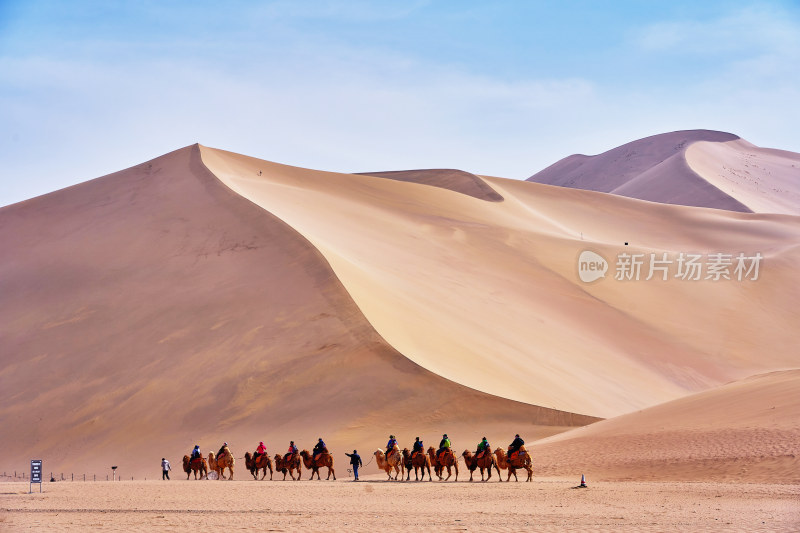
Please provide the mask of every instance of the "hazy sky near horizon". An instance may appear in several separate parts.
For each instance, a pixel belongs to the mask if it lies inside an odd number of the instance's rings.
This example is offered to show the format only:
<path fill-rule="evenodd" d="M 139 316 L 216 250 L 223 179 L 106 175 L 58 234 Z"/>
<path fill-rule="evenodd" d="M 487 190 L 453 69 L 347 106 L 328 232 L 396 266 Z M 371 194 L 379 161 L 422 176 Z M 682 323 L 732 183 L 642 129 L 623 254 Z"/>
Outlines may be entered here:
<path fill-rule="evenodd" d="M 676 130 L 701 128 L 728 131 L 758 145 L 800 152 L 800 4 L 796 1 L 589 1 L 573 2 L 438 0 L 397 2 L 328 0 L 252 2 L 141 2 L 0 0 L 0 205 L 6 205 L 132 166 L 195 142 L 277 162 L 317 169 L 350 172 L 446 167 L 511 178 L 525 178 L 571 153 L 595 154 L 644 136 Z"/>

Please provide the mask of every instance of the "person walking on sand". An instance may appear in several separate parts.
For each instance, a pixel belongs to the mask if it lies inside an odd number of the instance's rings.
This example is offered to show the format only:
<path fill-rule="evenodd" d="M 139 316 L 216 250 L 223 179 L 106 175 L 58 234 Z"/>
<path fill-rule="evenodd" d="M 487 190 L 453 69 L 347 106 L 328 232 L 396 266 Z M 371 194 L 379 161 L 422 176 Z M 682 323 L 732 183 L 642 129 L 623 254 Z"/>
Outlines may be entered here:
<path fill-rule="evenodd" d="M 162 464 L 161 462 L 162 470 L 162 480 L 170 480 L 169 476 L 169 472 L 171 468 L 169 461 L 164 458 L 162 458 Z"/>
<path fill-rule="evenodd" d="M 344 453 L 350 458 L 350 462 L 352 466 L 354 474 L 354 481 L 359 481 L 358 472 L 359 467 L 363 465 L 362 461 L 356 450 L 354 449 L 352 454 Z"/>

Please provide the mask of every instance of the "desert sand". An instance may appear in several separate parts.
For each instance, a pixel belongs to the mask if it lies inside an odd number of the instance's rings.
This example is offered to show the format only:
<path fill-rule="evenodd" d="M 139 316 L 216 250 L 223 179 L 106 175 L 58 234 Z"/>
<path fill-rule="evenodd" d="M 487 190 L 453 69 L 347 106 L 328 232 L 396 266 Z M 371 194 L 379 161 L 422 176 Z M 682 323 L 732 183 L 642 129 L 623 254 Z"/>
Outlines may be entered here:
<path fill-rule="evenodd" d="M 230 188 L 294 227 L 323 254 L 374 329 L 402 354 L 433 373 L 493 395 L 561 410 L 603 417 L 614 416 L 768 370 L 796 366 L 795 336 L 800 320 L 788 299 L 798 296 L 792 264 L 800 260 L 800 220 L 793 217 L 754 215 L 642 202 L 611 195 L 497 178 L 485 182 L 505 200 L 488 202 L 456 191 L 407 182 L 301 169 L 202 147 L 203 162 Z M 764 254 L 765 274 L 757 283 L 717 283 L 713 280 L 583 284 L 576 275 L 576 256 L 586 248 L 610 258 L 624 251 L 678 255 L 682 251 Z M 766 312 L 748 312 L 749 304 L 767 300 L 779 306 Z"/>
<path fill-rule="evenodd" d="M 707 480 L 732 482 L 800 484 L 800 369 L 759 375 L 643 410 L 593 424 L 538 441 L 532 447 L 539 471 L 544 475 L 562 475 L 582 470 L 595 479 L 622 481 L 643 480 Z"/>
<path fill-rule="evenodd" d="M 68 531 L 119 531 L 142 530 L 179 531 L 258 530 L 263 531 L 390 531 L 429 530 L 444 531 L 555 531 L 571 530 L 608 531 L 643 531 L 796 530 L 800 521 L 797 503 L 798 485 L 781 485 L 705 483 L 589 482 L 588 489 L 573 489 L 574 479 L 546 478 L 533 483 L 419 483 L 389 483 L 375 478 L 358 482 L 163 482 L 159 481 L 47 484 L 44 493 L 28 495 L 28 484 L 0 483 L 0 528 L 10 532 L 41 528 Z"/>
<path fill-rule="evenodd" d="M 800 418 L 798 361 L 800 229 L 797 154 L 756 148 L 735 136 L 718 132 L 676 132 L 644 139 L 594 157 L 559 162 L 546 172 L 555 185 L 487 177 L 449 169 L 343 174 L 292 167 L 195 144 L 114 174 L 0 209 L 0 281 L 3 358 L 0 362 L 0 422 L 1 470 L 27 471 L 29 459 L 43 458 L 45 474 L 105 477 L 116 464 L 123 483 L 45 483 L 45 495 L 23 495 L 20 483 L 3 483 L 0 526 L 111 529 L 245 527 L 322 530 L 427 527 L 488 530 L 578 527 L 613 530 L 796 528 Z M 482 436 L 504 447 L 520 432 L 534 453 L 535 484 L 466 484 L 463 469 L 457 485 L 385 483 L 372 463 L 363 470 L 369 483 L 348 484 L 345 452 L 357 448 L 366 462 L 391 432 L 406 447 L 418 436 L 433 446 L 446 431 L 458 452 L 475 447 Z M 761 256 L 759 279 L 644 280 L 615 280 L 614 261 L 621 253 L 674 258 L 683 253 Z M 263 439 L 271 455 L 284 452 L 290 439 L 309 449 L 323 436 L 335 457 L 338 482 L 251 482 L 241 457 Z M 237 458 L 235 482 L 183 481 L 179 459 L 195 445 L 214 452 L 226 440 Z M 605 278 L 588 284 L 579 279 L 577 258 L 588 249 L 611 264 Z M 156 482 L 161 456 L 172 461 L 174 482 Z M 582 474 L 589 476 L 590 489 L 572 490 Z"/>
<path fill-rule="evenodd" d="M 800 215 L 800 154 L 791 152 L 757 147 L 742 139 L 723 142 L 695 142 L 688 147 L 685 153 L 686 161 L 693 171 L 715 187 L 733 197 L 754 212 Z"/>

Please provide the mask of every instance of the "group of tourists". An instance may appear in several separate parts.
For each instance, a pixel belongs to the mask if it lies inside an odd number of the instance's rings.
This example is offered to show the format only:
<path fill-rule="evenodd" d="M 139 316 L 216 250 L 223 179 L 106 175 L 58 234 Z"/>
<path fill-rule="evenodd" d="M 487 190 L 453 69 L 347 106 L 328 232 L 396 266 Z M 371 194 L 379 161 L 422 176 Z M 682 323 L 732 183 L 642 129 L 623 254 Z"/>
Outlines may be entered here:
<path fill-rule="evenodd" d="M 435 456 L 439 457 L 447 450 L 451 448 L 452 444 L 447 434 L 443 434 L 442 438 Z M 514 439 L 508 448 L 508 454 L 509 456 L 518 451 L 524 445 L 524 441 L 517 433 Z M 478 457 L 482 457 L 486 450 L 491 447 L 486 437 L 483 437 L 477 446 L 475 454 Z M 423 441 L 417 436 L 412 446 L 411 452 L 412 456 L 417 453 L 424 453 L 424 448 Z M 390 435 L 386 448 L 387 457 L 397 445 L 397 441 L 394 435 Z"/>
<path fill-rule="evenodd" d="M 354 475 L 354 482 L 359 480 L 358 469 L 363 466 L 363 462 L 355 448 L 352 454 L 344 453 L 349 459 Z M 452 443 L 447 434 L 443 434 L 435 457 L 441 458 L 444 453 L 451 449 Z M 508 455 L 511 459 L 525 443 L 517 433 L 508 448 Z M 313 449 L 313 460 L 315 461 L 323 454 L 329 453 L 326 445 L 322 438 L 319 438 Z M 476 457 L 482 457 L 491 446 L 484 436 L 478 444 L 475 453 Z M 398 442 L 394 435 L 390 435 L 386 447 L 386 453 L 387 457 L 399 449 Z M 290 441 L 289 447 L 283 458 L 288 461 L 300 452 L 294 441 Z M 424 452 L 424 445 L 420 437 L 416 437 L 411 450 L 412 456 Z M 253 455 L 254 460 L 263 455 L 267 454 L 266 446 L 260 441 Z M 195 445 L 190 456 L 191 461 L 202 457 L 199 445 Z M 165 478 L 169 479 L 168 474 L 169 464 L 166 459 L 162 459 L 162 467 Z M 217 453 L 217 457 L 222 456 L 224 452 L 230 453 L 227 449 L 229 443 L 225 442 Z"/>

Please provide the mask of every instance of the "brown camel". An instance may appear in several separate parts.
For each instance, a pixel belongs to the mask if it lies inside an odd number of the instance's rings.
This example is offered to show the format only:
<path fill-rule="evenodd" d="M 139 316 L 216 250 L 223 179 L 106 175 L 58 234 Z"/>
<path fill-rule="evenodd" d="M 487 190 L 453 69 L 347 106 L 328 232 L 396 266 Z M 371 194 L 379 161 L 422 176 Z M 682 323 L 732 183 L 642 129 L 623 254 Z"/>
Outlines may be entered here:
<path fill-rule="evenodd" d="M 398 446 L 396 444 L 387 457 L 382 449 L 379 449 L 374 453 L 378 468 L 384 470 L 388 476 L 388 480 L 397 480 L 398 476 L 402 476 L 404 467 L 403 458 Z M 391 473 L 393 469 L 396 473 L 393 479 Z"/>
<path fill-rule="evenodd" d="M 492 471 L 492 467 L 497 468 L 497 464 L 491 448 L 487 447 L 482 456 L 479 457 L 472 454 L 469 450 L 465 450 L 462 454 L 466 465 L 470 472 L 470 481 L 473 481 L 473 474 L 476 468 L 480 469 L 482 480 L 484 482 L 483 470 L 488 469 L 488 475 L 485 481 L 491 480 Z M 499 469 L 498 474 L 499 481 L 502 481 L 499 475 Z"/>
<path fill-rule="evenodd" d="M 328 475 L 326 479 L 328 481 L 333 474 L 333 480 L 336 480 L 335 472 L 333 466 L 333 457 L 325 447 L 323 451 L 315 461 L 312 454 L 307 449 L 300 452 L 305 468 L 312 471 L 310 479 L 312 481 L 315 473 L 320 480 L 319 469 L 323 467 L 328 467 Z"/>
<path fill-rule="evenodd" d="M 444 481 L 448 481 L 452 474 L 451 468 L 455 468 L 455 481 L 457 481 L 458 475 L 458 463 L 457 458 L 450 448 L 445 449 L 441 455 L 442 456 L 437 456 L 436 451 L 431 445 L 428 450 L 431 466 L 434 466 L 434 471 L 438 476 L 440 481 L 443 480 L 443 472 L 445 467 L 447 468 L 448 476 Z"/>
<path fill-rule="evenodd" d="M 508 469 L 507 483 L 513 473 L 516 482 L 518 480 L 516 470 L 523 469 L 527 472 L 528 476 L 526 482 L 532 481 L 533 472 L 532 469 L 532 459 L 530 455 L 527 451 L 524 446 L 521 446 L 518 454 L 515 454 L 513 459 L 509 460 L 503 448 L 497 448 L 495 451 L 496 460 L 499 476 L 499 469 Z"/>
<path fill-rule="evenodd" d="M 410 480 L 410 476 L 411 468 L 413 467 L 415 474 L 415 480 L 420 481 L 418 473 L 420 470 L 422 479 L 424 482 L 425 469 L 427 468 L 429 479 L 432 482 L 430 458 L 422 451 L 412 454 L 406 447 L 402 452 L 404 465 L 407 471 L 407 480 Z"/>
<path fill-rule="evenodd" d="M 209 452 L 208 457 L 208 465 L 209 471 L 213 471 L 217 474 L 219 479 L 227 479 L 231 480 L 233 479 L 234 469 L 233 469 L 235 462 L 233 455 L 227 446 L 226 446 L 218 457 L 215 457 L 213 452 Z M 230 477 L 225 478 L 224 472 L 227 467 L 230 472 Z"/>
<path fill-rule="evenodd" d="M 273 473 L 273 465 L 271 459 L 266 452 L 254 459 L 250 452 L 245 452 L 245 463 L 246 467 L 250 472 L 254 479 L 258 480 L 258 471 L 263 470 L 262 480 L 266 478 L 267 469 L 269 469 L 270 474 L 270 478 L 272 481 Z"/>
<path fill-rule="evenodd" d="M 188 455 L 183 456 L 183 469 L 187 474 L 187 480 L 189 479 L 191 472 L 194 472 L 196 481 L 198 478 L 198 472 L 200 475 L 200 479 L 207 474 L 208 468 L 206 459 L 201 456 L 192 461 Z"/>
<path fill-rule="evenodd" d="M 300 480 L 301 476 L 302 461 L 299 454 L 295 453 L 287 458 L 278 454 L 276 454 L 274 458 L 275 466 L 275 470 L 284 474 L 284 482 L 287 472 L 288 472 L 292 480 Z M 294 470 L 297 470 L 297 478 L 294 477 Z"/>

